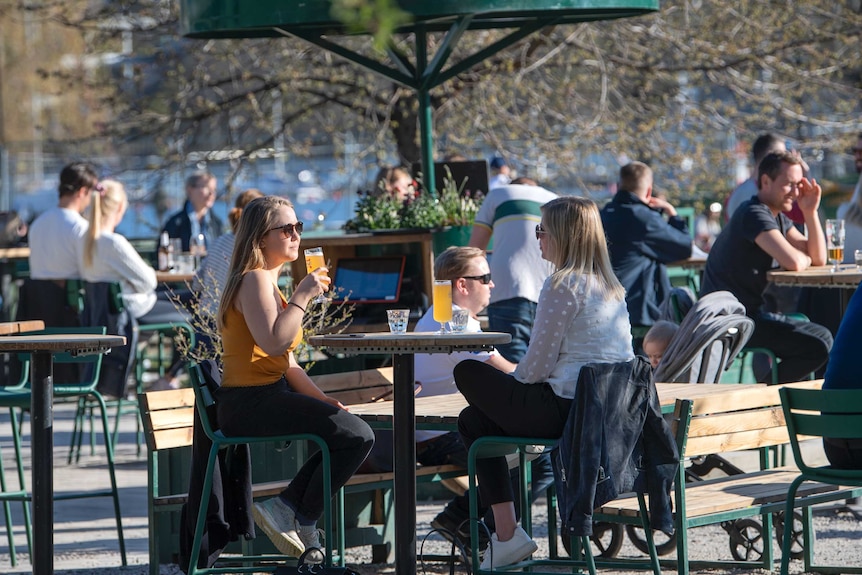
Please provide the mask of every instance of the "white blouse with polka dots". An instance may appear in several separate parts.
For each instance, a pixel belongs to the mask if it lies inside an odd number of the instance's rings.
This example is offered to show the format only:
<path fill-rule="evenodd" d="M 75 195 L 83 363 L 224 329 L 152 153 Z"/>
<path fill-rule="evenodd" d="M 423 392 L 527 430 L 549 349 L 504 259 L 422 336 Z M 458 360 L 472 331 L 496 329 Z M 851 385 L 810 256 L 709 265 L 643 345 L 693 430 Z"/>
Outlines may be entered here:
<path fill-rule="evenodd" d="M 553 276 L 545 281 L 539 297 L 535 319 L 527 351 L 514 373 L 515 378 L 525 384 L 548 382 L 558 397 L 573 399 L 580 367 L 589 363 L 621 362 L 633 359 L 631 331 L 628 311 L 624 300 L 606 299 L 598 288 L 598 280 L 592 275 L 567 277 L 557 288 L 552 287 Z"/>

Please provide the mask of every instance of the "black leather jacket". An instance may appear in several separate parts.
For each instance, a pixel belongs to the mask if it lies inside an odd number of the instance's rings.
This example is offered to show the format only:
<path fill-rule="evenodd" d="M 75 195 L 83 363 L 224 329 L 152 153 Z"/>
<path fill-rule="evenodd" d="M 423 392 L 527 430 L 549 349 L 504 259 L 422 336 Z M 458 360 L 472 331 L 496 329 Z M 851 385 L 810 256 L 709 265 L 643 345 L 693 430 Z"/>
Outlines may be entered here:
<path fill-rule="evenodd" d="M 662 415 L 649 364 L 642 356 L 628 362 L 591 364 L 581 368 L 575 397 L 561 438 L 551 455 L 558 494 L 559 507 L 563 525 L 562 533 L 573 536 L 592 535 L 592 511 L 626 492 L 648 493 L 652 527 L 669 534 L 674 532 L 670 495 L 679 462 L 678 449 L 670 429 Z"/>

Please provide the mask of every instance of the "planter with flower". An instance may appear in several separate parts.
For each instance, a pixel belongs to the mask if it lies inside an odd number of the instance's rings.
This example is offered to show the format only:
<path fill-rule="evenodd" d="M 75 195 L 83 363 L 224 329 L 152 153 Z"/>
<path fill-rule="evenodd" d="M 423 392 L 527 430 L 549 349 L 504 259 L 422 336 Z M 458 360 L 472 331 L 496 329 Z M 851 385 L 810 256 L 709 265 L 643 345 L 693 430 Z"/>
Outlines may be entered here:
<path fill-rule="evenodd" d="M 442 189 L 436 196 L 429 193 L 421 193 L 414 198 L 402 202 L 390 194 L 369 192 L 362 195 L 356 206 L 354 217 L 345 224 L 344 229 L 349 232 L 370 232 L 423 229 L 433 231 L 434 252 L 438 254 L 451 245 L 466 245 L 469 239 L 473 222 L 483 199 L 481 195 L 473 197 L 464 193 L 466 179 L 457 186 L 448 171 Z"/>

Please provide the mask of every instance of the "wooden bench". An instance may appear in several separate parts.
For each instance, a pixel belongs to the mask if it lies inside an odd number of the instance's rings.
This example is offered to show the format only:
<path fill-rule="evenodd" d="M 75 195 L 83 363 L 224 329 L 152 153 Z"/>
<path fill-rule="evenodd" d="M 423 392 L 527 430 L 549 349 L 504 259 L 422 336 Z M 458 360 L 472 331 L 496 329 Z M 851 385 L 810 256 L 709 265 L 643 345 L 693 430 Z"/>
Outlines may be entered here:
<path fill-rule="evenodd" d="M 190 388 L 148 392 L 138 395 L 148 454 L 148 513 L 151 575 L 159 574 L 160 552 L 160 518 L 166 518 L 171 513 L 177 513 L 187 500 L 187 492 L 173 492 L 164 486 L 165 482 L 159 471 L 160 458 L 170 450 L 191 447 L 193 440 L 193 426 L 195 406 L 194 391 Z M 316 376 L 313 378 L 316 384 L 329 395 L 338 399 L 345 405 L 383 400 L 391 396 L 392 384 L 392 368 Z M 344 494 L 392 488 L 393 473 L 355 474 L 344 487 Z M 417 468 L 417 481 L 438 481 L 463 475 L 465 469 L 452 465 L 422 466 Z M 288 480 L 254 482 L 252 493 L 254 498 L 265 498 L 277 495 L 289 484 Z M 390 551 L 385 545 L 379 545 L 374 554 L 378 559 L 385 560 Z M 388 518 L 381 504 L 373 519 L 386 523 Z M 343 522 L 343 517 L 336 517 L 336 521 Z"/>
<path fill-rule="evenodd" d="M 772 571 L 775 559 L 772 542 L 773 520 L 772 514 L 783 511 L 789 485 L 799 472 L 795 466 L 770 468 L 770 448 L 789 443 L 777 386 L 734 391 L 730 385 L 727 393 L 693 400 L 677 399 L 673 426 L 680 452 L 680 468 L 676 478 L 673 496 L 677 559 L 662 564 L 675 565 L 680 575 L 687 575 L 690 568 L 760 567 Z M 760 517 L 763 552 L 757 561 L 693 561 L 688 556 L 689 529 L 695 527 Z M 699 481 L 685 481 L 685 465 L 690 459 L 711 454 L 723 454 L 754 449 L 760 450 L 760 470 Z M 862 492 L 862 488 L 847 488 L 807 481 L 799 490 L 798 499 L 803 507 L 803 524 L 810 529 L 810 505 L 843 500 Z M 594 520 L 635 525 L 640 524 L 637 497 L 631 496 L 608 503 L 594 514 Z M 788 384 L 795 387 L 818 388 L 823 384 L 821 380 Z M 813 537 L 805 539 L 813 546 Z"/>

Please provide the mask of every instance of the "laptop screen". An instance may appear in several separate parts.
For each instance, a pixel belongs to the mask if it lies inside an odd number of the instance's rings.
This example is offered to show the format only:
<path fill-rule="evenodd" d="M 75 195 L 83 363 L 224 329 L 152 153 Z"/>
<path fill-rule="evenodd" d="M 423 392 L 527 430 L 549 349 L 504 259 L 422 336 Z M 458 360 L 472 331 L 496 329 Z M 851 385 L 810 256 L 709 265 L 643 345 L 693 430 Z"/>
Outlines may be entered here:
<path fill-rule="evenodd" d="M 397 302 L 399 298 L 405 261 L 405 256 L 388 256 L 384 257 L 342 258 L 337 261 L 333 284 L 337 291 L 334 299 L 339 300 L 347 299 L 352 302 L 365 303 Z"/>

